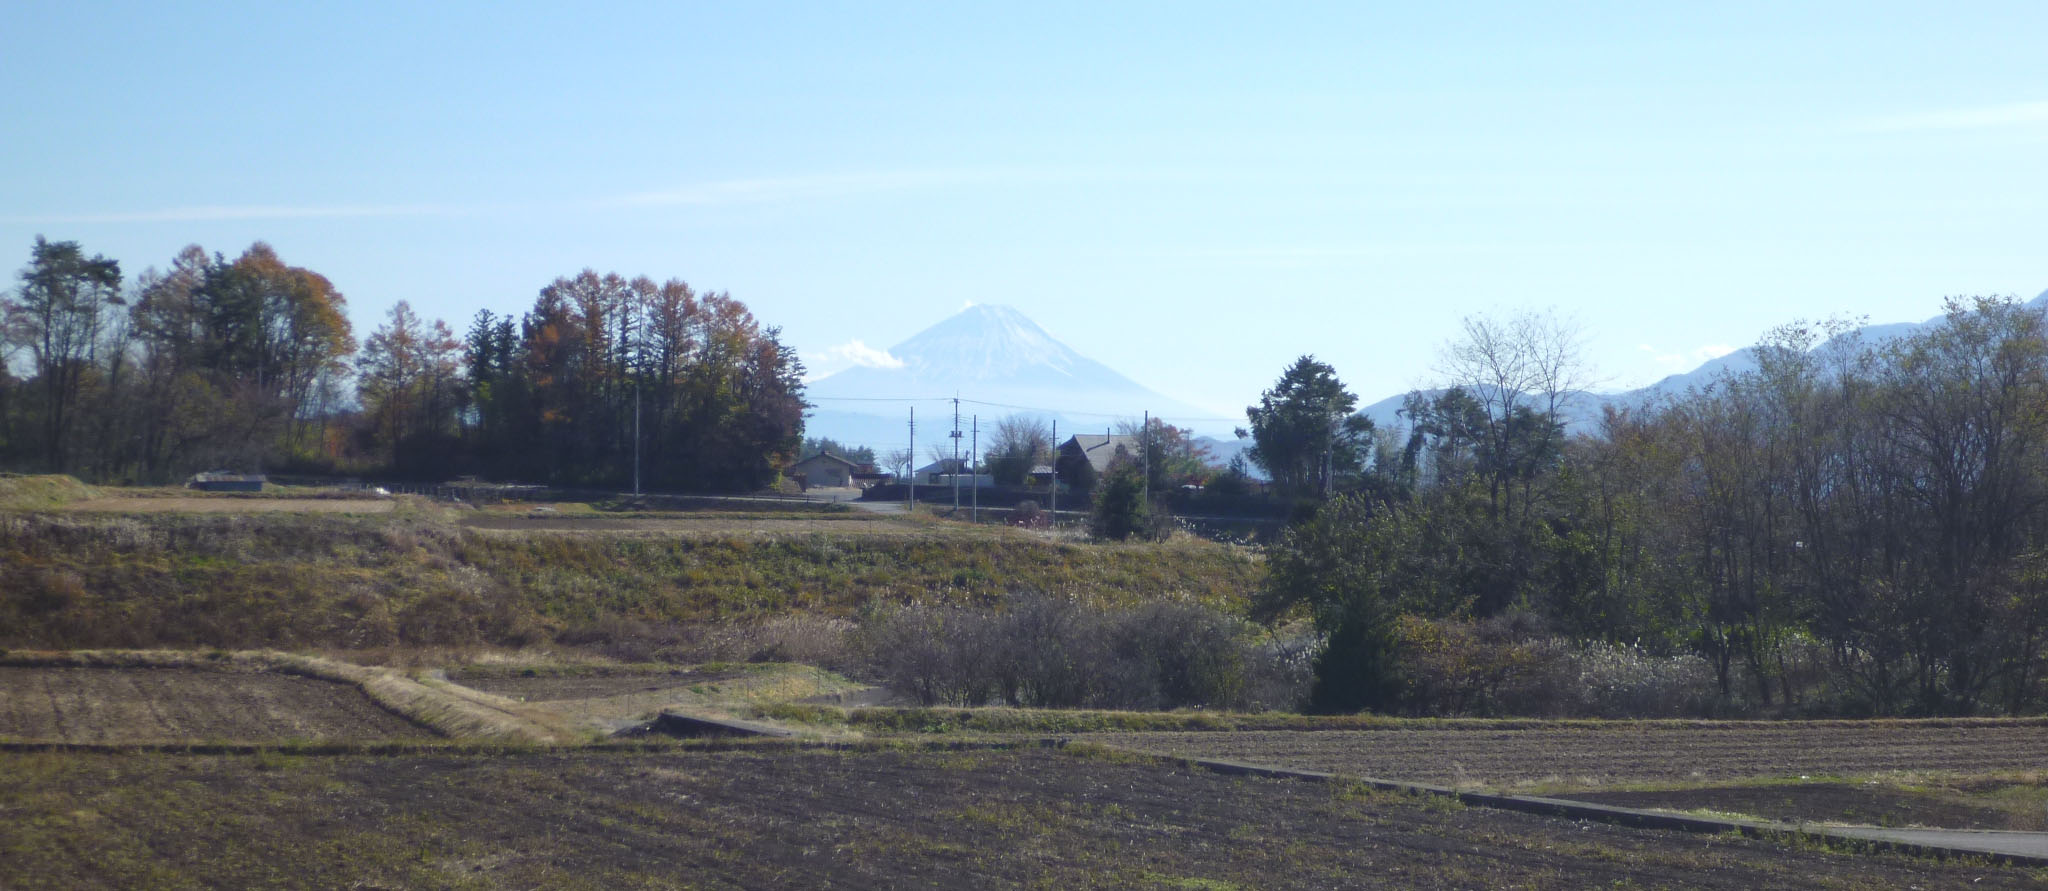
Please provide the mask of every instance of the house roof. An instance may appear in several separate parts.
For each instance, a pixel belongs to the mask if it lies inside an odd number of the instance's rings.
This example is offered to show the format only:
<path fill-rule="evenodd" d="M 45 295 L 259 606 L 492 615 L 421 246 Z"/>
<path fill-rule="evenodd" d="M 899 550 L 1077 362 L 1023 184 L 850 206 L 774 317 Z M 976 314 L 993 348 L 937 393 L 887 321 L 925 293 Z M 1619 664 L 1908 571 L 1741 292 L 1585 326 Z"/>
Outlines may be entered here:
<path fill-rule="evenodd" d="M 967 472 L 969 468 L 968 459 L 964 458 L 957 459 L 945 458 L 916 469 L 914 472 L 918 474 L 945 474 L 958 472 L 963 473 Z"/>
<path fill-rule="evenodd" d="M 842 456 L 828 452 L 819 452 L 796 462 L 792 467 L 813 463 L 835 462 L 845 465 L 851 469 L 858 469 L 861 465 Z"/>
<path fill-rule="evenodd" d="M 267 482 L 266 475 L 258 473 L 240 473 L 216 470 L 194 474 L 190 480 L 194 482 Z"/>
<path fill-rule="evenodd" d="M 1098 474 L 1106 472 L 1121 448 L 1123 453 L 1135 459 L 1139 454 L 1139 439 L 1136 435 L 1113 434 L 1074 434 L 1061 448 L 1062 452 L 1074 447 L 1081 451 Z"/>

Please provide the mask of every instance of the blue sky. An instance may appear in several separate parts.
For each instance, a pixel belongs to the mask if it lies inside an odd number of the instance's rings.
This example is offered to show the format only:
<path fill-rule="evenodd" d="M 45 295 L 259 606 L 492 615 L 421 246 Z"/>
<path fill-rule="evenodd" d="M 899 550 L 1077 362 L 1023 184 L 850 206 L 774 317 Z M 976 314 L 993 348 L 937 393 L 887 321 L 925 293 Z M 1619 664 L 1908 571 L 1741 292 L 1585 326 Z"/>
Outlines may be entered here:
<path fill-rule="evenodd" d="M 2048 110 L 2048 5 L 2008 4 L 1512 4 L 1286 5 L 659 4 L 591 10 L 515 4 L 87 4 L 14 3 L 0 45 L 0 256 L 19 269 L 36 234 L 77 241 L 137 272 L 194 243 L 233 255 L 258 238 L 338 284 L 362 335 L 400 298 L 461 328 L 477 310 L 523 311 L 543 284 L 586 267 L 686 281 L 741 298 L 821 371 L 900 340 L 972 302 L 1013 304 L 1067 343 L 1167 395 L 1235 416 L 1300 353 L 1323 357 L 1367 401 L 1431 381 L 1436 353 L 1468 314 L 1551 308 L 1583 325 L 1587 358 L 1610 388 L 1646 384 L 1795 319 L 1847 314 L 1887 323 L 1933 316 L 1947 294 L 2036 294 L 2048 287 Z"/>

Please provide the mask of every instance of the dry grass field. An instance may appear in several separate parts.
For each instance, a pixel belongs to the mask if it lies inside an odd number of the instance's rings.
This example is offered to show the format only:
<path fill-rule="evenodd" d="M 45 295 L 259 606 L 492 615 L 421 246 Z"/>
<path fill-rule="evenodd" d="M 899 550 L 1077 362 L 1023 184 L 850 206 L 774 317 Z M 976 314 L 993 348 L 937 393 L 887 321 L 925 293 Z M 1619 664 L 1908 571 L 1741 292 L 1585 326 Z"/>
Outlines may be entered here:
<path fill-rule="evenodd" d="M 620 660 L 692 662 L 752 655 L 706 652 L 696 641 L 795 614 L 844 619 L 875 603 L 988 604 L 1019 591 L 1056 593 L 1094 604 L 1132 604 L 1173 597 L 1228 608 L 1253 588 L 1264 566 L 1247 550 L 1199 540 L 1104 546 L 1050 540 L 1022 530 L 853 512 L 725 511 L 527 513 L 459 510 L 409 495 L 383 501 L 331 499 L 120 497 L 111 509 L 69 510 L 109 496 L 71 482 L 19 477 L 0 490 L 0 605 L 0 647 L 33 649 L 201 647 L 348 650 L 445 647 L 578 648 Z"/>
<path fill-rule="evenodd" d="M 543 533 L 632 534 L 671 536 L 719 536 L 828 535 L 905 537 L 932 534 L 928 524 L 900 517 L 861 513 L 847 514 L 804 513 L 787 515 L 687 513 L 665 515 L 639 514 L 630 516 L 481 513 L 462 514 L 459 522 L 464 528 L 496 533 Z M 1018 533 L 998 527 L 961 527 L 958 534 L 984 537 Z"/>
<path fill-rule="evenodd" d="M 225 514 L 304 513 L 383 514 L 392 512 L 397 503 L 390 499 L 344 498 L 296 498 L 270 497 L 256 498 L 221 496 L 167 496 L 163 497 L 106 497 L 85 499 L 64 504 L 63 510 L 74 512 L 101 513 L 202 513 Z"/>

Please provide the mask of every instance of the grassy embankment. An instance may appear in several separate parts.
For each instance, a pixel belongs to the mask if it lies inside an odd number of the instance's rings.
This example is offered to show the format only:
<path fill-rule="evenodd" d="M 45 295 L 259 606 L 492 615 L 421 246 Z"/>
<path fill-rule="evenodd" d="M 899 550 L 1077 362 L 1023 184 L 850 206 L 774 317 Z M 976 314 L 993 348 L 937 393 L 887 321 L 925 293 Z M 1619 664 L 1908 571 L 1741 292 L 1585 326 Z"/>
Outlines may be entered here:
<path fill-rule="evenodd" d="M 1192 539 L 1162 544 L 1103 545 L 1055 542 L 1020 530 L 864 515 L 665 513 L 644 530 L 630 525 L 648 514 L 579 529 L 477 529 L 464 524 L 476 517 L 408 498 L 384 514 L 182 512 L 154 507 L 127 512 L 104 509 L 108 492 L 48 478 L 10 478 L 0 491 L 0 648 L 179 647 L 369 649 L 444 646 L 526 647 L 672 635 L 676 627 L 723 626 L 799 613 L 845 618 L 871 603 L 987 603 L 1013 591 L 1044 591 L 1108 604 L 1169 597 L 1235 607 L 1258 580 L 1263 567 L 1249 552 Z M 93 512 L 66 512 L 64 503 L 93 498 Z"/>

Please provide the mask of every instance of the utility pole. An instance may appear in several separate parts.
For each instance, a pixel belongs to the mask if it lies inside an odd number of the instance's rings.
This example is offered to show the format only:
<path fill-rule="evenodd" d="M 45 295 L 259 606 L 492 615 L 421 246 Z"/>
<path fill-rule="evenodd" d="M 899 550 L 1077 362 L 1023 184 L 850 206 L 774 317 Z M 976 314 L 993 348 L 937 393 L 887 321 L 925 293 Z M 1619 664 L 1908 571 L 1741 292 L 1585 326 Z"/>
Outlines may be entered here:
<path fill-rule="evenodd" d="M 1333 472 L 1333 464 L 1332 455 L 1339 425 L 1339 416 L 1335 413 L 1331 413 L 1329 421 L 1329 431 L 1326 437 L 1323 460 L 1321 487 L 1321 496 L 1326 501 L 1329 497 L 1331 488 Z"/>
<path fill-rule="evenodd" d="M 972 420 L 973 430 L 969 457 L 973 467 L 972 492 L 973 505 L 971 511 L 971 521 L 978 523 L 978 494 L 979 490 L 978 439 L 978 415 L 974 415 Z"/>
<path fill-rule="evenodd" d="M 950 434 L 953 444 L 953 454 L 952 463 L 950 468 L 953 486 L 953 507 L 956 514 L 960 504 L 960 473 L 959 446 L 962 433 L 959 427 L 959 400 L 956 394 L 953 400 L 953 424 Z"/>
<path fill-rule="evenodd" d="M 1057 438 L 1057 418 L 1051 422 L 1052 437 L 1051 484 L 1050 500 L 1051 506 L 1051 526 L 1057 527 L 1057 507 L 1058 481 L 1057 463 L 1059 459 L 1059 446 Z"/>
<path fill-rule="evenodd" d="M 914 405 L 909 410 L 909 426 L 910 450 L 906 468 L 909 478 L 909 483 L 906 512 L 914 512 L 916 480 L 915 471 L 915 418 Z"/>
<path fill-rule="evenodd" d="M 1142 495 L 1145 504 L 1149 506 L 1149 437 L 1150 433 L 1149 410 L 1143 412 L 1143 419 L 1141 423 L 1140 447 L 1141 451 Z"/>
<path fill-rule="evenodd" d="M 641 388 L 636 380 L 635 387 L 634 443 L 633 470 L 633 490 L 636 497 L 641 496 L 641 473 L 640 469 L 641 431 Z"/>

